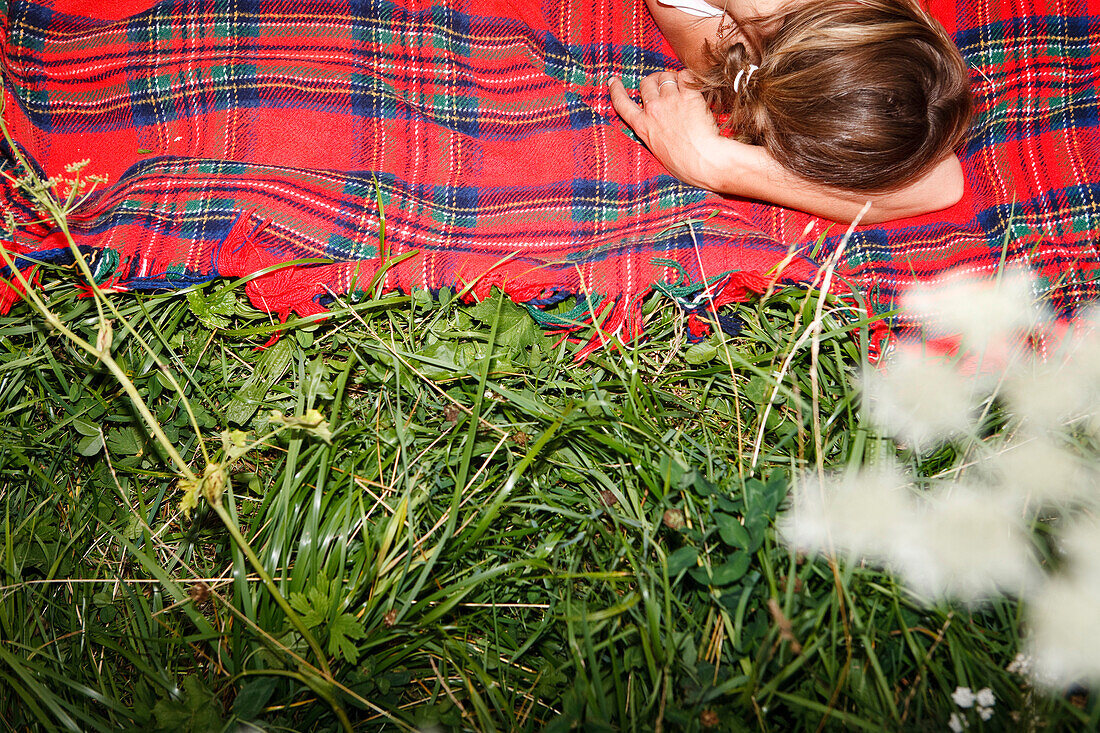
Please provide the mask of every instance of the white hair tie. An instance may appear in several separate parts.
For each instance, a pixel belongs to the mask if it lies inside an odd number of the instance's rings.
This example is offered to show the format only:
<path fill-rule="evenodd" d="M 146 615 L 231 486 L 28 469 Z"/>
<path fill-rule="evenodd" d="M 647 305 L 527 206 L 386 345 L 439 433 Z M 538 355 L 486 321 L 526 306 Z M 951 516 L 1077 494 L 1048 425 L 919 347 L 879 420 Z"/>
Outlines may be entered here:
<path fill-rule="evenodd" d="M 759 67 L 753 64 L 749 66 L 746 74 L 746 69 L 742 68 L 736 76 L 733 86 L 735 94 L 740 92 L 739 87 L 744 74 L 744 80 L 747 90 L 747 87 L 752 75 Z"/>

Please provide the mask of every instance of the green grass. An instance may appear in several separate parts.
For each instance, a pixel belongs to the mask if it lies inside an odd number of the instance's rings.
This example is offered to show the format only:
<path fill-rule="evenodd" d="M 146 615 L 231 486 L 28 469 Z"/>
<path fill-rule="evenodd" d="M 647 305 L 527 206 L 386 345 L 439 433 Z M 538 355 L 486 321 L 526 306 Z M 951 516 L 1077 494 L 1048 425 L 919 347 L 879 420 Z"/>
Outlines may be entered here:
<path fill-rule="evenodd" d="M 43 268 L 41 287 L 0 320 L 0 722 L 8 730 L 417 730 L 944 730 L 956 686 L 992 687 L 998 699 L 996 717 L 971 729 L 1072 730 L 1098 726 L 1100 709 L 1087 695 L 1044 696 L 1005 670 L 1019 648 L 1017 604 L 1005 599 L 976 612 L 959 607 L 924 608 L 877 569 L 801 557 L 777 544 L 773 524 L 797 472 L 880 460 L 895 449 L 862 426 L 853 384 L 865 339 L 842 305 L 796 290 L 728 309 L 743 325 L 741 334 L 689 346 L 678 309 L 658 294 L 645 303 L 647 340 L 601 350 L 580 365 L 577 345 L 541 333 L 525 311 L 498 295 L 474 305 L 449 292 L 336 300 L 329 316 L 279 324 L 247 305 L 240 282 L 216 283 L 174 295 L 81 295 L 73 269 Z"/>
<path fill-rule="evenodd" d="M 277 431 L 230 464 L 221 513 L 203 499 L 187 519 L 180 511 L 180 474 L 114 376 L 24 303 L 0 321 L 0 482 L 4 503 L 0 606 L 0 717 L 6 728 L 212 730 L 247 722 L 268 730 L 403 730 L 425 725 L 478 730 L 756 730 L 943 730 L 955 685 L 992 686 L 999 702 L 991 730 L 1011 728 L 1009 710 L 1041 727 L 1072 729 L 1096 720 L 1096 704 L 1040 696 L 1003 670 L 1017 652 L 1018 610 L 1007 600 L 979 613 L 959 608 L 923 609 L 877 570 L 804 560 L 776 544 L 772 524 L 792 471 L 864 460 L 884 446 L 860 428 L 850 378 L 861 358 L 855 333 L 827 309 L 816 365 L 808 344 L 795 355 L 778 390 L 773 376 L 816 309 L 816 297 L 792 291 L 732 309 L 745 325 L 742 335 L 690 351 L 676 309 L 656 296 L 647 305 L 649 339 L 575 363 L 576 348 L 535 331 L 524 312 L 499 296 L 479 305 L 404 296 L 334 304 L 331 318 L 280 327 L 247 306 L 236 288 L 218 283 L 185 295 L 107 295 L 129 328 L 114 318 L 112 355 L 193 473 L 226 459 L 226 447 Z M 95 300 L 79 297 L 70 273 L 49 271 L 40 292 L 60 323 L 93 345 L 100 331 Z M 321 412 L 333 436 L 271 422 L 271 410 L 285 416 Z M 761 433 L 762 402 L 776 400 Z M 282 337 L 267 350 L 257 350 L 276 329 Z M 749 465 L 761 434 L 758 466 Z"/>

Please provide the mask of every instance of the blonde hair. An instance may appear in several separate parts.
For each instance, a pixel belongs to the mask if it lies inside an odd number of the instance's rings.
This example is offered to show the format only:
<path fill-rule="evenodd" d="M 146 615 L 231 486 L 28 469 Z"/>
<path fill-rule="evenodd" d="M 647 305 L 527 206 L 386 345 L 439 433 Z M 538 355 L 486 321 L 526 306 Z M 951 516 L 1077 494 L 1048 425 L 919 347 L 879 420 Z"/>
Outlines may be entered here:
<path fill-rule="evenodd" d="M 708 44 L 704 51 L 712 68 L 700 76 L 697 84 L 716 112 L 729 114 L 726 124 L 742 142 L 764 146 L 781 165 L 809 180 L 856 192 L 889 191 L 913 182 L 951 152 L 966 132 L 972 108 L 966 64 L 942 26 L 909 0 L 812 0 L 787 7 L 774 17 L 733 19 L 745 40 L 721 48 Z M 733 80 L 753 63 L 760 68 L 735 93 Z"/>

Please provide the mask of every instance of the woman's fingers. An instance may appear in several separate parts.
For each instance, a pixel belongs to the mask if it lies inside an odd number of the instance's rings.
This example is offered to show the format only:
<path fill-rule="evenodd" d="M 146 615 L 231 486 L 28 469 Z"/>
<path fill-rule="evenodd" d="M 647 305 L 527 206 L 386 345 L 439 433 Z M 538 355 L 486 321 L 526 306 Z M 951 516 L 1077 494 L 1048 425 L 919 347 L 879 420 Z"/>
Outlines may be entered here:
<path fill-rule="evenodd" d="M 670 95 L 680 91 L 680 78 L 678 72 L 663 72 L 659 75 L 658 82 L 658 90 L 661 95 Z"/>
<path fill-rule="evenodd" d="M 641 104 L 635 102 L 619 77 L 609 77 L 608 84 L 613 107 L 625 123 L 648 145 L 649 141 L 649 124 L 652 117 L 647 114 L 646 105 L 663 96 L 671 96 L 680 90 L 678 73 L 665 71 L 651 74 L 642 79 L 639 89 Z"/>
<path fill-rule="evenodd" d="M 643 103 L 659 96 L 664 92 L 670 92 L 677 88 L 677 72 L 663 71 L 647 75 L 641 82 L 639 89 Z"/>
<path fill-rule="evenodd" d="M 639 125 L 643 122 L 645 115 L 641 107 L 633 101 L 619 77 L 610 77 L 608 83 L 612 104 L 614 109 L 628 126 L 641 136 Z"/>

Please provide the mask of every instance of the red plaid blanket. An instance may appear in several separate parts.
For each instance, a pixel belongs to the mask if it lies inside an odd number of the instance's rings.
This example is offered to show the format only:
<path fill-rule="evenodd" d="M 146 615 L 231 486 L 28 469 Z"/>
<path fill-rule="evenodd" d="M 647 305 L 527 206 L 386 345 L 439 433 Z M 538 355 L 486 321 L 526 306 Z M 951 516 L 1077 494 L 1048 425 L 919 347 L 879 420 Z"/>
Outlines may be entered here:
<path fill-rule="evenodd" d="M 565 323 L 539 309 L 572 295 L 580 298 L 573 319 L 595 313 L 603 329 L 629 339 L 641 330 L 640 299 L 658 286 L 688 306 L 737 300 L 775 281 L 809 283 L 844 231 L 833 225 L 822 248 L 813 247 L 829 224 L 787 209 L 721 197 L 678 183 L 626 132 L 611 107 L 604 80 L 614 73 L 635 86 L 642 76 L 676 63 L 640 0 L 52 0 L 0 0 L 0 48 L 7 124 L 19 149 L 48 177 L 80 159 L 91 159 L 89 171 L 110 176 L 110 185 L 72 212 L 68 225 L 101 284 L 118 289 L 178 288 L 305 259 L 324 261 L 278 269 L 249 281 L 246 291 L 257 306 L 282 315 L 319 313 L 332 298 L 366 284 L 384 261 L 416 252 L 385 272 L 385 288 L 405 290 L 469 286 L 480 297 L 497 285 L 549 325 Z M 992 272 L 1003 260 L 1026 262 L 1041 276 L 1046 298 L 1062 311 L 1098 296 L 1100 212 L 1100 131 L 1096 90 L 1100 56 L 1100 0 L 944 0 L 931 8 L 955 36 L 972 69 L 979 113 L 962 157 L 970 191 L 952 210 L 857 231 L 839 270 L 884 313 L 907 283 L 955 267 Z M 71 261 L 62 236 L 44 225 L 30 225 L 0 237 L 22 266 L 38 261 Z M 18 222 L 38 219 L 33 207 L 5 180 L 4 207 Z M 11 148 L 3 147 L 0 169 L 18 175 Z"/>

